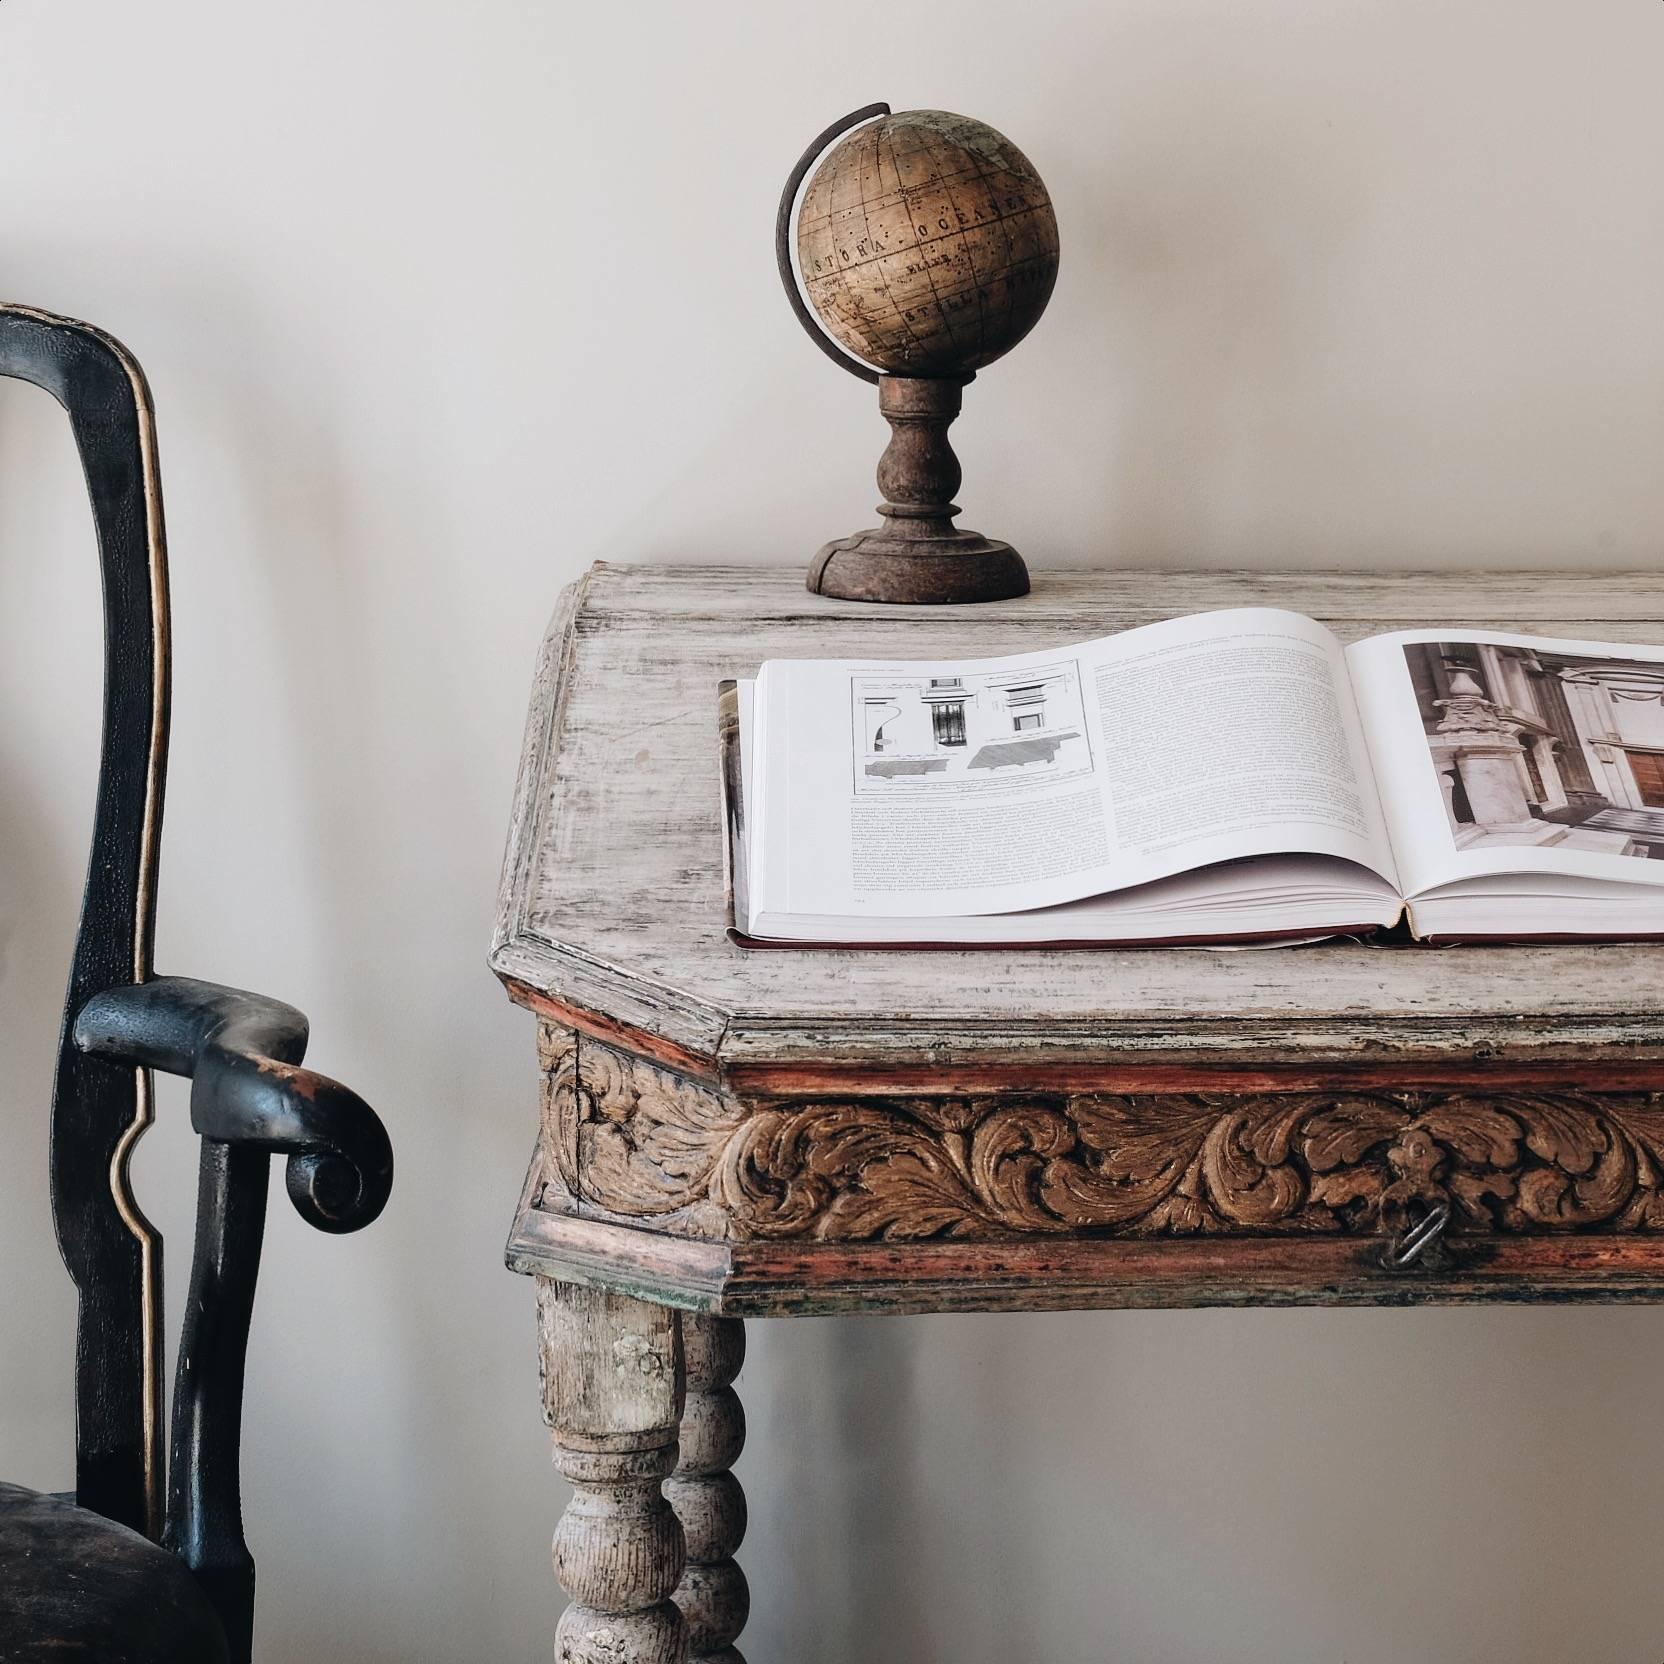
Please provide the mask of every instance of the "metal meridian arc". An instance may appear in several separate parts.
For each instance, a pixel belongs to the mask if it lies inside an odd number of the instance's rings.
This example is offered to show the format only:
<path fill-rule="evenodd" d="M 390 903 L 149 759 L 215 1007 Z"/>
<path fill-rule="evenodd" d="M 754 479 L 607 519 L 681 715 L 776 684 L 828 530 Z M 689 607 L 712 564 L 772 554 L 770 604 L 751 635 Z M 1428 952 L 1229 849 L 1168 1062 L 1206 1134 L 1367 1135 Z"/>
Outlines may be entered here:
<path fill-rule="evenodd" d="M 882 102 L 863 107 L 833 123 L 814 139 L 788 177 L 776 215 L 775 246 L 778 269 L 792 310 L 809 336 L 825 354 L 849 373 L 876 386 L 881 373 L 845 352 L 822 327 L 804 298 L 791 260 L 791 236 L 793 210 L 804 179 L 828 148 L 848 131 L 872 119 L 892 114 L 890 104 Z"/>

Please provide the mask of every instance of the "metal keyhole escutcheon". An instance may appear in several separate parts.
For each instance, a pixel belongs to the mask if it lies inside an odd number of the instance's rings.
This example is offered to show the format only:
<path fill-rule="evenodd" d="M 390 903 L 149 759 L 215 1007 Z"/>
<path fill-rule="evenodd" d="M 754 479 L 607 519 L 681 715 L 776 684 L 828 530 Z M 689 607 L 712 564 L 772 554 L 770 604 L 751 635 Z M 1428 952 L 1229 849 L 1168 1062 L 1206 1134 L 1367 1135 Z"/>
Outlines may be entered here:
<path fill-rule="evenodd" d="M 1383 1250 L 1382 1261 L 1387 1270 L 1401 1272 L 1437 1269 L 1448 1261 L 1450 1254 L 1442 1238 L 1451 1218 L 1450 1203 L 1441 1201 L 1392 1237 Z"/>

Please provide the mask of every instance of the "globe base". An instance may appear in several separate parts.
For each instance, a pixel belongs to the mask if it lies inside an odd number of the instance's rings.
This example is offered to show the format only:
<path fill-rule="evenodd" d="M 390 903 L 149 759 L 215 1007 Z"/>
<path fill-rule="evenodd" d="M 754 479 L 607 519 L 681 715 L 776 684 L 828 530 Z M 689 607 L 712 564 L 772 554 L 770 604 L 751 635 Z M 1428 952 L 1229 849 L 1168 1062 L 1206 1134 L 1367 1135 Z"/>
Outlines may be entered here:
<path fill-rule="evenodd" d="M 1028 594 L 1030 586 L 1025 562 L 1011 546 L 968 530 L 948 530 L 946 534 L 924 538 L 900 536 L 888 524 L 827 543 L 817 552 L 806 577 L 810 592 L 840 599 L 899 604 L 940 604 L 973 603 L 1009 599 Z"/>
<path fill-rule="evenodd" d="M 881 375 L 878 384 L 880 409 L 892 433 L 878 466 L 877 482 L 885 500 L 878 507 L 885 524 L 823 545 L 811 565 L 807 582 L 811 592 L 844 599 L 894 603 L 933 604 L 971 603 L 1019 597 L 1030 590 L 1026 567 L 1012 546 L 952 525 L 960 510 L 952 500 L 963 478 L 947 432 L 961 408 L 964 379 Z"/>

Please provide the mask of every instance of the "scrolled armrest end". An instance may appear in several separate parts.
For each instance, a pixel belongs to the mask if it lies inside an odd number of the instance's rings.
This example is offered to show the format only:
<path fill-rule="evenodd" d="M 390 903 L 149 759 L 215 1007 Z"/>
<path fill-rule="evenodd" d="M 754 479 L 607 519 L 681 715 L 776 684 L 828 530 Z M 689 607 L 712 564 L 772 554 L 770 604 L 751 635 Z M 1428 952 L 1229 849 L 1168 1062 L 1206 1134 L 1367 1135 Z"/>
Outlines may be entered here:
<path fill-rule="evenodd" d="M 228 1144 L 287 1154 L 286 1187 L 300 1217 L 320 1230 L 342 1235 L 368 1225 L 381 1213 L 390 1195 L 394 1161 L 388 1134 L 373 1109 L 351 1089 L 300 1065 L 307 1039 L 306 1018 L 293 1008 L 259 995 L 184 978 L 157 978 L 143 984 L 109 990 L 88 1001 L 73 1026 L 75 1042 L 83 1052 L 191 1078 L 191 1124 L 200 1135 Z"/>

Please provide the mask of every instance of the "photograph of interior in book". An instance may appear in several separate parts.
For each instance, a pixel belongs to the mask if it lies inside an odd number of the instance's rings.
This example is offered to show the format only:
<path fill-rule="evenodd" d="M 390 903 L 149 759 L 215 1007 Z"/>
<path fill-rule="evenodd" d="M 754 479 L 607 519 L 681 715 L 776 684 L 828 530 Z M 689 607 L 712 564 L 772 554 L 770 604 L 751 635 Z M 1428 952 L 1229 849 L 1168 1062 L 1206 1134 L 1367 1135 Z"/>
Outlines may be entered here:
<path fill-rule="evenodd" d="M 1635 659 L 1599 658 L 1532 647 L 1451 641 L 1407 644 L 1404 651 L 1457 849 L 1512 844 L 1664 860 L 1664 665 Z"/>
<path fill-rule="evenodd" d="M 1092 772 L 1092 757 L 1081 701 L 1079 667 L 1070 660 L 1007 674 L 962 674 L 933 677 L 851 677 L 850 685 L 857 746 L 856 792 L 930 791 L 952 782 L 961 789 L 1019 774 L 1030 780 L 1059 780 Z"/>
<path fill-rule="evenodd" d="M 1271 944 L 1340 935 L 1429 941 L 1664 938 L 1664 799 L 1664 649 L 1440 627 L 1344 642 L 1319 621 L 1275 608 L 1199 614 L 997 659 L 891 662 L 773 660 L 733 686 L 725 763 L 733 935 L 743 944 Z"/>

